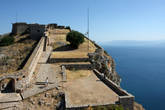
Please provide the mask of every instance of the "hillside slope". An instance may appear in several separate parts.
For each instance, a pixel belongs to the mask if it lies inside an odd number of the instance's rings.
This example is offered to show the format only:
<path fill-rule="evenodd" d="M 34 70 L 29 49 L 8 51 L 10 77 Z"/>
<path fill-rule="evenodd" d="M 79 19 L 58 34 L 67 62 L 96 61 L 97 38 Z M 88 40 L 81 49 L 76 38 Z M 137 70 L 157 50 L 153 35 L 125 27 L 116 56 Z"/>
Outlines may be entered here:
<path fill-rule="evenodd" d="M 20 69 L 24 64 L 24 63 L 28 58 L 31 52 L 36 45 L 37 41 L 30 39 L 29 35 L 27 34 L 25 35 L 16 35 L 14 36 L 15 40 L 14 44 L 8 45 L 10 46 L 1 46 L 0 49 L 0 74 L 7 73 L 11 73 Z"/>

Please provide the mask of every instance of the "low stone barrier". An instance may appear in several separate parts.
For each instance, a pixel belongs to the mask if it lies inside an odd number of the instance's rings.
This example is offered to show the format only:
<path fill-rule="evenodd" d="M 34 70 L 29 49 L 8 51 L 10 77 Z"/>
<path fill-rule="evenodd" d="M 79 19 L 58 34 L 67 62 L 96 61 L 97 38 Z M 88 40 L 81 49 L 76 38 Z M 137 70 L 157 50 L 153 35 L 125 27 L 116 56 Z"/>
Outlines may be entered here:
<path fill-rule="evenodd" d="M 88 62 L 89 60 L 89 58 L 50 58 L 49 60 L 48 58 L 48 63 L 53 63 L 66 62 Z"/>
<path fill-rule="evenodd" d="M 110 80 L 105 76 L 98 71 L 99 70 L 94 69 L 94 72 L 98 78 L 102 80 L 105 84 L 118 94 L 120 96 L 124 96 L 128 95 L 127 92 L 122 89 L 116 84 Z"/>
<path fill-rule="evenodd" d="M 134 110 L 133 107 L 134 101 L 134 97 L 132 95 L 132 98 L 129 94 L 129 96 L 119 96 L 119 104 L 121 104 L 125 110 Z"/>
<path fill-rule="evenodd" d="M 119 102 L 117 102 L 115 103 L 121 104 L 124 108 L 126 110 L 126 109 L 133 110 L 134 96 L 129 93 L 121 88 L 119 87 L 121 86 L 119 86 L 107 78 L 103 76 L 100 72 L 95 69 L 93 70 L 97 77 L 102 81 L 110 88 L 119 95 Z"/>
<path fill-rule="evenodd" d="M 83 69 L 88 70 L 92 70 L 94 68 L 92 64 L 62 64 L 63 67 L 64 65 L 66 69 L 74 69 L 85 70 Z"/>

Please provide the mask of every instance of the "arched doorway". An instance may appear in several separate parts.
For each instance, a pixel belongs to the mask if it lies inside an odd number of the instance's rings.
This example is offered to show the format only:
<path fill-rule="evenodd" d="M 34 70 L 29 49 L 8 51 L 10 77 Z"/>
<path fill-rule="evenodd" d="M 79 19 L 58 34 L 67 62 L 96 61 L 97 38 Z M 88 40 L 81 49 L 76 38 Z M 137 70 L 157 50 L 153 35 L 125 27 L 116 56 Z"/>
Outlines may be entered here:
<path fill-rule="evenodd" d="M 15 92 L 15 79 L 11 78 L 4 78 L 6 79 L 2 79 L 0 82 L 0 89 L 1 93 L 10 93 Z"/>

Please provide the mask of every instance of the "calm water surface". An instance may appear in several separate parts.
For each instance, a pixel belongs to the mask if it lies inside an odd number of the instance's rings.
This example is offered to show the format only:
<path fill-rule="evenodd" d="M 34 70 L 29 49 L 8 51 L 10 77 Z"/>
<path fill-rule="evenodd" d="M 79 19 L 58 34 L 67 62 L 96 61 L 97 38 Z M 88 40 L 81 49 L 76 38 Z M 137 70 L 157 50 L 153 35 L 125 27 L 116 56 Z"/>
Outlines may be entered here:
<path fill-rule="evenodd" d="M 116 63 L 116 69 L 122 79 L 121 87 L 125 89 L 129 92 L 135 95 L 135 99 L 136 101 L 144 106 L 146 110 L 165 110 L 165 60 L 165 47 L 132 47 L 112 46 L 107 46 L 103 45 L 104 49 L 115 59 Z"/>

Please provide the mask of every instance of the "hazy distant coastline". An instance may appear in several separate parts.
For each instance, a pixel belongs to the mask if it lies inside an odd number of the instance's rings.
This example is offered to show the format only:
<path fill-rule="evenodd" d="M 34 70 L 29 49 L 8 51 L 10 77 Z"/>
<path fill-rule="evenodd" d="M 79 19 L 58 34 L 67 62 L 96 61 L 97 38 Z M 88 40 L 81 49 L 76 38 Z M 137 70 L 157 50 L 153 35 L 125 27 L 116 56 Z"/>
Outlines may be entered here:
<path fill-rule="evenodd" d="M 150 41 L 143 41 L 129 40 L 113 40 L 115 41 L 104 42 L 98 43 L 101 45 L 116 46 L 146 46 L 144 47 L 149 46 L 160 46 L 158 47 L 162 46 L 160 47 L 165 47 L 165 40 Z"/>

